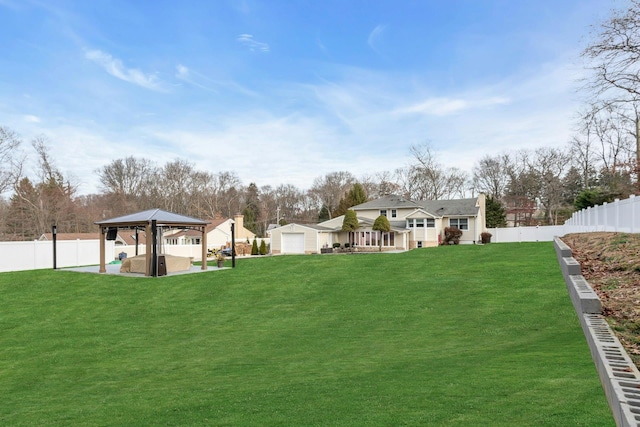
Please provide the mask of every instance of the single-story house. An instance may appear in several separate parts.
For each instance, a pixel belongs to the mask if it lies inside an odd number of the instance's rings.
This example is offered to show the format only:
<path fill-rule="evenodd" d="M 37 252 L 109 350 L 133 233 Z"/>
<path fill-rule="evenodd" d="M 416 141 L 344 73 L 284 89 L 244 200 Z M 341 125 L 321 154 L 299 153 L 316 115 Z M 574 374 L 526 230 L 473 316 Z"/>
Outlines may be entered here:
<path fill-rule="evenodd" d="M 367 249 L 378 248 L 381 240 L 383 250 L 404 250 L 437 245 L 443 240 L 445 227 L 457 227 L 463 232 L 459 243 L 470 244 L 480 240 L 480 234 L 486 231 L 485 220 L 486 216 L 485 197 L 482 193 L 476 198 L 450 200 L 414 201 L 395 195 L 390 195 L 352 207 L 358 217 L 359 229 L 354 233 L 352 240 L 356 247 Z M 349 233 L 342 231 L 344 215 L 316 224 L 290 224 L 270 230 L 271 254 L 318 253 L 325 247 L 331 247 L 335 244 L 349 243 Z M 389 219 L 392 231 L 382 234 L 371 229 L 375 220 L 381 214 Z"/>
<path fill-rule="evenodd" d="M 235 215 L 233 219 L 227 218 L 208 220 L 209 224 L 206 226 L 205 231 L 207 235 L 207 244 L 208 248 L 218 249 L 230 245 L 231 241 L 231 224 L 235 223 L 235 238 L 236 242 L 243 241 L 251 241 L 255 238 L 255 234 L 243 226 L 243 215 Z M 197 230 L 171 229 L 163 231 L 163 243 L 166 245 L 200 245 L 201 234 Z"/>
<path fill-rule="evenodd" d="M 56 233 L 56 240 L 100 240 L 100 233 L 95 233 Z M 116 246 L 135 246 L 135 230 L 118 230 L 116 237 L 114 242 Z M 53 234 L 49 232 L 41 235 L 38 240 L 41 241 L 53 241 Z M 139 231 L 138 241 L 140 245 L 145 245 L 144 231 Z"/>

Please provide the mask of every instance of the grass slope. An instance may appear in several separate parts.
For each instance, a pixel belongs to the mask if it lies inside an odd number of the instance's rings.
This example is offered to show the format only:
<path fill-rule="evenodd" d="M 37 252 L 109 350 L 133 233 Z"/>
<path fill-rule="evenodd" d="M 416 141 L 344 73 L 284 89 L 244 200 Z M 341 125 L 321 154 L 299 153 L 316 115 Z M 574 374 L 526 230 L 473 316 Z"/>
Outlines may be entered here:
<path fill-rule="evenodd" d="M 107 276 L 59 271 L 40 271 L 0 274 L 0 425 L 118 425 L 325 426 L 348 425 L 395 426 L 406 425 L 579 426 L 614 425 L 584 339 L 560 275 L 551 243 L 443 247 L 417 250 L 402 254 L 272 257 L 239 261 L 235 270 L 154 279 Z"/>

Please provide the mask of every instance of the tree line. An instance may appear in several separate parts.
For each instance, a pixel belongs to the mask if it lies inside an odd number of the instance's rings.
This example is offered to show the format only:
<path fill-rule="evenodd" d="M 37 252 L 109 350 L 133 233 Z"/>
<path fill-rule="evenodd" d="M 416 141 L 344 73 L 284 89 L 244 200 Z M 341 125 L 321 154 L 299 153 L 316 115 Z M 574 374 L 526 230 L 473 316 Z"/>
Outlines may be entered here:
<path fill-rule="evenodd" d="M 99 194 L 79 195 L 72 178 L 63 174 L 52 157 L 46 136 L 38 136 L 31 141 L 31 156 L 20 153 L 24 142 L 11 128 L 0 126 L 0 192 L 9 196 L 0 200 L 0 240 L 31 240 L 50 230 L 55 223 L 59 232 L 94 232 L 94 221 L 153 208 L 158 208 L 198 218 L 211 219 L 243 213 L 245 226 L 263 237 L 270 224 L 291 222 L 314 223 L 344 214 L 350 207 L 367 200 L 390 194 L 397 194 L 413 200 L 452 199 L 487 194 L 488 226 L 514 225 L 561 224 L 574 210 L 639 193 L 640 136 L 640 0 L 631 0 L 629 8 L 616 11 L 596 28 L 591 41 L 582 53 L 588 73 L 580 88 L 585 100 L 578 117 L 572 138 L 564 146 L 491 153 L 478 160 L 469 174 L 456 167 L 455 160 L 443 161 L 428 142 L 411 147 L 409 164 L 393 170 L 357 177 L 348 171 L 335 171 L 316 177 L 310 189 L 301 189 L 286 183 L 274 186 L 251 183 L 244 185 L 240 176 L 232 171 L 199 171 L 188 160 L 176 159 L 160 165 L 143 158 L 128 157 L 115 160 L 96 171 L 102 189 Z M 36 168 L 29 175 L 26 170 L 27 158 L 35 159 Z"/>

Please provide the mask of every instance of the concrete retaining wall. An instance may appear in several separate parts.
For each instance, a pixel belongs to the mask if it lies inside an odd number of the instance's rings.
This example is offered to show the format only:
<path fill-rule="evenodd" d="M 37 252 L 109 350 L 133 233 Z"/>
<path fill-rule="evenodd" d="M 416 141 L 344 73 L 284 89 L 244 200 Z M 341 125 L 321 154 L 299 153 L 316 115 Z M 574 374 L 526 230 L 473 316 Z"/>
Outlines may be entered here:
<path fill-rule="evenodd" d="M 571 255 L 571 249 L 557 237 L 553 240 L 556 253 L 571 300 L 578 316 L 607 399 L 617 426 L 630 427 L 640 427 L 640 373 L 611 329 L 605 319 L 601 314 L 602 308 L 601 301 L 581 273 L 579 264 Z"/>

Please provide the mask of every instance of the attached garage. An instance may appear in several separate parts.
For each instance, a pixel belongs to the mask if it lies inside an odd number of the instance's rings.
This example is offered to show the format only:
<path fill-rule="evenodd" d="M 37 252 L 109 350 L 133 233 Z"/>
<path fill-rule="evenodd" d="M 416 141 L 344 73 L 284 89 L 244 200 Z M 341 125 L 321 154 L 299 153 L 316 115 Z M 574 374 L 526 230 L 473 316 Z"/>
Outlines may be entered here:
<path fill-rule="evenodd" d="M 305 233 L 282 233 L 282 247 L 281 252 L 287 254 L 305 254 Z"/>

